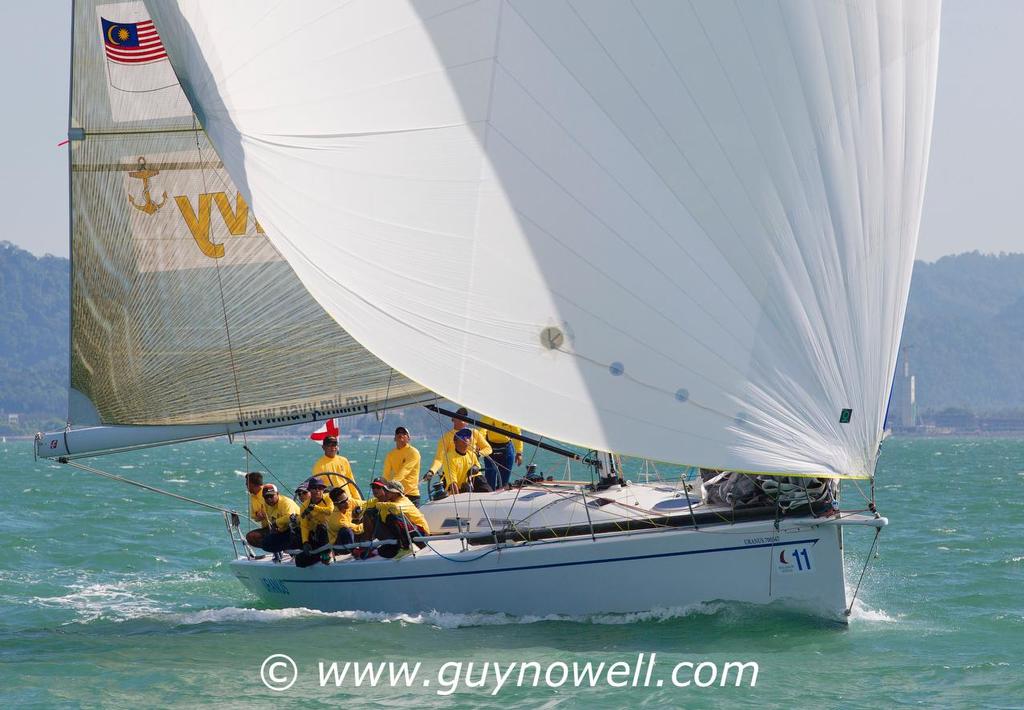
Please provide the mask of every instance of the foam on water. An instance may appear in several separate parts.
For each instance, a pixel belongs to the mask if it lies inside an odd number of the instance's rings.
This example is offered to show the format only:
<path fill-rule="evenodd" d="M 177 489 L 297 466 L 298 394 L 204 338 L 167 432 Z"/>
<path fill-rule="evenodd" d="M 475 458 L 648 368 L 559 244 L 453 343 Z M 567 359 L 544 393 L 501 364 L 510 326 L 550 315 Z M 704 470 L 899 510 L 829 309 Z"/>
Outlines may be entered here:
<path fill-rule="evenodd" d="M 899 621 L 899 616 L 894 618 L 882 610 L 871 609 L 858 598 L 853 603 L 849 617 L 850 621 L 882 622 L 889 623 L 895 623 Z"/>
<path fill-rule="evenodd" d="M 193 573 L 147 576 L 108 582 L 94 582 L 82 581 L 68 584 L 69 591 L 65 595 L 45 597 L 39 596 L 32 597 L 29 601 L 40 607 L 74 611 L 74 618 L 63 623 L 68 624 L 87 623 L 98 620 L 126 621 L 146 617 L 158 616 L 166 613 L 167 603 L 154 598 L 150 592 L 167 592 L 170 585 L 184 583 L 201 583 L 209 581 L 209 574 Z"/>
<path fill-rule="evenodd" d="M 259 622 L 280 621 L 313 617 L 331 618 L 353 622 L 416 624 L 448 629 L 468 627 L 532 624 L 544 622 L 563 622 L 602 625 L 623 625 L 641 622 L 660 622 L 693 616 L 713 615 L 723 610 L 726 605 L 722 603 L 701 603 L 683 607 L 661 608 L 648 611 L 615 614 L 565 615 L 560 614 L 515 616 L 503 613 L 451 613 L 435 611 L 411 614 L 357 611 L 325 612 L 306 608 L 262 609 L 231 607 L 182 613 L 160 614 L 161 618 L 177 625 L 191 625 L 209 623 Z"/>

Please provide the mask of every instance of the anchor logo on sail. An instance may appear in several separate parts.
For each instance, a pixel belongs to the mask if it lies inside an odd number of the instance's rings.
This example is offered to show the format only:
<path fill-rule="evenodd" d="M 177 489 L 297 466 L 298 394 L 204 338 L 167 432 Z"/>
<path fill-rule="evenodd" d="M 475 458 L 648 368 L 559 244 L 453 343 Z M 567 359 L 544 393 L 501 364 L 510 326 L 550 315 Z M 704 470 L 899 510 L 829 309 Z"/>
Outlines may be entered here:
<path fill-rule="evenodd" d="M 164 190 L 160 203 L 154 202 L 151 197 L 149 185 L 149 179 L 159 174 L 160 170 L 152 170 L 148 169 L 145 158 L 140 156 L 138 159 L 138 170 L 129 172 L 130 177 L 142 180 L 142 193 L 145 201 L 141 204 L 135 200 L 131 194 L 128 195 L 129 202 L 137 209 L 147 214 L 152 215 L 166 203 L 167 199 L 167 194 Z"/>

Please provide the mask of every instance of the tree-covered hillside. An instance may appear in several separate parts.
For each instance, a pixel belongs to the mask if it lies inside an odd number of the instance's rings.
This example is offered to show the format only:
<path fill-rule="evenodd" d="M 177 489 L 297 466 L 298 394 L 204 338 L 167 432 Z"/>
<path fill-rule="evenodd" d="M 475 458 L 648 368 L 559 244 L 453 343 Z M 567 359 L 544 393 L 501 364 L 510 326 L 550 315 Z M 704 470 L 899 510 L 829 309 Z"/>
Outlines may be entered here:
<path fill-rule="evenodd" d="M 1024 254 L 983 255 L 976 252 L 945 257 L 933 263 L 915 263 L 902 346 L 916 380 L 916 391 L 919 411 L 935 411 L 953 407 L 967 408 L 979 413 L 1024 409 L 1024 371 L 1020 362 L 1024 351 Z"/>
<path fill-rule="evenodd" d="M 916 262 L 903 338 L 904 352 L 916 377 L 919 412 L 938 411 L 955 407 L 986 413 L 1024 410 L 1024 379 L 1020 360 L 1024 349 L 1024 254 L 983 255 L 975 252 L 942 258 L 934 263 Z M 6 423 L 6 413 L 20 413 L 22 431 L 31 431 L 45 420 L 64 420 L 67 406 L 66 391 L 68 376 L 68 260 L 50 256 L 39 258 L 8 243 L 0 243 L 0 391 L 0 428 Z M 418 429 L 436 427 L 434 420 L 422 422 L 410 412 Z M 349 422 L 367 431 L 376 430 L 373 421 Z"/>
<path fill-rule="evenodd" d="M 7 242 L 0 242 L 0 362 L 0 426 L 7 424 L 7 413 L 18 413 L 23 426 L 54 418 L 64 419 L 67 409 L 69 305 L 68 274 L 69 263 L 67 259 L 50 256 L 39 258 Z"/>

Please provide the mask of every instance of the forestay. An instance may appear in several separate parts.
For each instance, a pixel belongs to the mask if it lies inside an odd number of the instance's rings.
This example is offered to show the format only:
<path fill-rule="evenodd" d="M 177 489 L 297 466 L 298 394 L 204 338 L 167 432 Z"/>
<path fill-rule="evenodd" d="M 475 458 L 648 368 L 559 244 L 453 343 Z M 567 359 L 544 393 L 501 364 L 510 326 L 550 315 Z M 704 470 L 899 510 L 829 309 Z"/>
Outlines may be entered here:
<path fill-rule="evenodd" d="M 374 410 L 386 404 L 430 395 L 378 360 L 347 335 L 306 291 L 269 240 L 246 200 L 233 184 L 187 102 L 142 2 L 100 3 L 76 0 L 74 7 L 70 162 L 72 202 L 71 424 L 200 425 L 230 423 L 234 430 L 295 422 L 295 418 Z M 149 427 L 144 431 L 115 429 L 102 435 L 103 447 L 118 448 L 226 432 L 225 427 Z M 341 271 L 340 263 L 324 261 L 325 269 Z"/>
<path fill-rule="evenodd" d="M 932 122 L 940 7 L 938 0 L 799 2 L 493 0 L 308 2 L 182 0 L 150 4 L 177 74 L 231 174 L 274 243 L 310 292 L 343 327 L 377 356 L 430 389 L 477 410 L 569 442 L 676 462 L 749 471 L 865 477 L 873 473 L 900 335 L 920 217 Z"/>

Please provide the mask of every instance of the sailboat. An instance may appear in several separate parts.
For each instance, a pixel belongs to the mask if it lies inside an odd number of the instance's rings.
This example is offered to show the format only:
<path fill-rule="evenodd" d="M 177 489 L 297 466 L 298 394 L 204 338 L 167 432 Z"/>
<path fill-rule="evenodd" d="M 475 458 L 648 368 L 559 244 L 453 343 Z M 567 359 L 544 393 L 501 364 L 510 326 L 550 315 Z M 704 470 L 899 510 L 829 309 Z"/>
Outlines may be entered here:
<path fill-rule="evenodd" d="M 626 612 L 715 600 L 790 604 L 839 619 L 850 607 L 842 553 L 845 527 L 883 528 L 872 485 L 906 304 L 927 173 L 939 38 L 939 2 L 933 0 L 769 3 L 484 0 L 286 3 L 275 0 L 78 2 L 74 4 L 70 153 L 72 208 L 72 349 L 68 427 L 37 436 L 37 454 L 71 463 L 82 457 L 446 400 L 592 452 L 595 480 L 454 495 L 422 505 L 434 533 L 414 555 L 299 568 L 241 551 L 230 567 L 243 584 L 268 604 L 322 609 L 500 611 L 516 614 Z M 628 482 L 616 470 L 619 453 L 705 471 L 685 485 Z M 756 481 L 772 503 L 747 509 L 709 495 L 715 476 Z"/>

